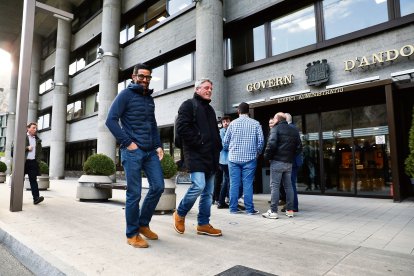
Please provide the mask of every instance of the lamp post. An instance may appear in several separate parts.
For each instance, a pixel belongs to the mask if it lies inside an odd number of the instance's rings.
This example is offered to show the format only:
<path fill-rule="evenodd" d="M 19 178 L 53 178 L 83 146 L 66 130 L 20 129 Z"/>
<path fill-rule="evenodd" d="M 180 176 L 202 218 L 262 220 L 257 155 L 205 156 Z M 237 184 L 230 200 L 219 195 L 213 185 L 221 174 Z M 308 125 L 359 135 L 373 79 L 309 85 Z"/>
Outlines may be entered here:
<path fill-rule="evenodd" d="M 10 212 L 22 211 L 23 190 L 25 155 L 26 123 L 28 112 L 29 93 L 30 85 L 30 68 L 32 52 L 35 13 L 36 7 L 41 11 L 45 11 L 52 14 L 58 18 L 64 19 L 69 21 L 73 19 L 73 14 L 61 10 L 33 0 L 25 0 L 23 9 L 21 42 L 18 79 L 16 117 L 14 150 L 13 167 L 14 171 L 11 178 Z"/>

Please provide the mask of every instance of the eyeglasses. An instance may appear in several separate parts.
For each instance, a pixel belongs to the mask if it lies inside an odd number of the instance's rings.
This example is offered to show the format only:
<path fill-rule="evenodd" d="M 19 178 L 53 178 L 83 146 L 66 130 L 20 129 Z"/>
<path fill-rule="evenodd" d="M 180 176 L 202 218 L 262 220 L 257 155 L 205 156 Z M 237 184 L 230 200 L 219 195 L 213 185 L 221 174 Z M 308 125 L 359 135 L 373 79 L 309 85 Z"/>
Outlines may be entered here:
<path fill-rule="evenodd" d="M 134 76 L 137 76 L 139 80 L 144 80 L 144 78 L 148 81 L 149 81 L 153 78 L 152 77 L 151 75 L 150 75 L 139 74 Z"/>

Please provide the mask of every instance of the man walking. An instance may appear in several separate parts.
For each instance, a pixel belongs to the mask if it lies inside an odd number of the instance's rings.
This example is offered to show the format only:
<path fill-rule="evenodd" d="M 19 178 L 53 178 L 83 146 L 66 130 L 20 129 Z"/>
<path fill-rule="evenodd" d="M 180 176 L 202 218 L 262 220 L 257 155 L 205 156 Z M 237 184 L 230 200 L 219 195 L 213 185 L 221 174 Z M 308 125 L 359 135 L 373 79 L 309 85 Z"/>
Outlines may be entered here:
<path fill-rule="evenodd" d="M 206 79 L 202 79 L 195 82 L 195 92 L 193 98 L 183 102 L 179 109 L 176 122 L 177 126 L 177 132 L 182 142 L 185 163 L 190 173 L 192 183 L 173 215 L 174 221 L 174 229 L 180 234 L 184 234 L 185 230 L 185 218 L 199 196 L 199 212 L 197 218 L 197 234 L 203 234 L 211 236 L 222 236 L 221 230 L 214 228 L 210 223 L 212 196 L 214 185 L 215 174 L 218 168 L 219 154 L 222 148 L 214 109 L 210 105 L 213 86 L 212 80 Z"/>
<path fill-rule="evenodd" d="M 260 212 L 254 209 L 253 198 L 253 183 L 257 162 L 257 157 L 263 151 L 264 141 L 263 132 L 259 122 L 253 119 L 249 118 L 249 105 L 243 102 L 238 107 L 239 118 L 230 123 L 224 138 L 223 145 L 224 149 L 228 149 L 229 153 L 229 160 L 228 164 L 230 180 L 230 203 L 229 205 L 230 213 L 238 213 L 238 203 L 240 185 L 243 187 L 244 199 L 244 204 L 246 209 L 246 213 L 252 215 L 257 214 Z"/>
<path fill-rule="evenodd" d="M 141 234 L 150 240 L 157 240 L 159 236 L 148 227 L 155 209 L 164 190 L 164 180 L 160 161 L 163 157 L 163 152 L 161 145 L 159 134 L 155 117 L 155 105 L 152 96 L 153 90 L 149 89 L 149 84 L 152 77 L 150 68 L 145 64 L 139 64 L 134 67 L 132 77 L 132 81 L 125 90 L 121 91 L 114 100 L 109 110 L 106 122 L 107 127 L 116 138 L 120 145 L 121 159 L 125 171 L 127 186 L 125 211 L 126 221 L 126 231 L 127 243 L 138 248 L 144 248 L 148 247 L 148 243 L 139 235 Z M 149 191 L 143 202 L 141 210 L 139 204 L 141 197 L 142 183 L 141 170 L 143 170 L 148 179 L 149 185 Z"/>
<path fill-rule="evenodd" d="M 270 131 L 269 139 L 264 154 L 265 159 L 270 160 L 270 177 L 271 199 L 271 203 L 270 208 L 267 212 L 262 214 L 263 217 L 271 219 L 277 219 L 278 217 L 279 188 L 282 178 L 285 190 L 287 202 L 286 209 L 286 215 L 289 217 L 293 217 L 293 193 L 291 181 L 291 176 L 292 164 L 295 157 L 302 149 L 298 130 L 296 128 L 290 127 L 286 121 L 285 116 L 281 111 L 274 116 L 275 125 Z"/>
<path fill-rule="evenodd" d="M 25 148 L 26 155 L 25 168 L 24 172 L 28 175 L 29 180 L 34 204 L 36 205 L 43 201 L 44 197 L 39 195 L 39 190 L 37 181 L 37 177 L 40 173 L 39 164 L 41 160 L 42 148 L 41 140 L 37 135 L 37 123 L 32 122 L 27 125 L 27 134 Z"/>

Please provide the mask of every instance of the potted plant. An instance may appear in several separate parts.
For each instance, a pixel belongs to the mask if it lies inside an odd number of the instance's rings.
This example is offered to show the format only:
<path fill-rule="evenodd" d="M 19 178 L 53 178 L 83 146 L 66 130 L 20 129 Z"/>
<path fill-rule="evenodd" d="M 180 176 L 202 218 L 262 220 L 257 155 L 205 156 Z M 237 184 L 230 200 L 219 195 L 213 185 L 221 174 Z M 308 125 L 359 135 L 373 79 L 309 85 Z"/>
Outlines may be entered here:
<path fill-rule="evenodd" d="M 409 147 L 409 153 L 406 159 L 405 160 L 405 171 L 407 175 L 411 178 L 411 184 L 413 184 L 414 186 L 414 106 L 412 116 L 413 116 L 410 130 L 409 131 L 409 143 L 408 141 Z"/>
<path fill-rule="evenodd" d="M 6 179 L 6 175 L 5 173 L 7 169 L 7 166 L 4 162 L 0 161 L 0 183 L 4 183 Z"/>
<path fill-rule="evenodd" d="M 114 161 L 110 158 L 104 154 L 93 154 L 84 162 L 83 169 L 84 173 L 78 180 L 77 194 L 76 197 L 81 200 L 106 200 L 112 197 L 112 189 L 111 185 L 104 185 L 107 184 L 112 184 L 112 180 L 109 176 L 115 174 L 116 170 Z"/>
<path fill-rule="evenodd" d="M 40 190 L 46 190 L 50 187 L 49 172 L 49 168 L 46 162 L 42 161 L 40 161 L 39 166 L 39 170 L 40 174 L 41 175 L 37 176 L 38 188 Z M 30 184 L 28 177 L 29 176 L 25 176 L 24 187 L 26 190 L 30 190 L 31 189 Z"/>
<path fill-rule="evenodd" d="M 169 154 L 165 154 L 161 161 L 161 165 L 163 173 L 164 179 L 164 185 L 165 183 L 164 191 L 156 207 L 155 211 L 158 211 L 163 214 L 167 211 L 174 211 L 176 207 L 176 195 L 175 191 L 176 187 L 175 179 L 173 179 L 177 172 L 177 166 L 174 161 L 173 157 Z M 148 181 L 143 179 L 142 185 L 143 193 L 142 197 L 144 197 L 148 191 L 149 187 Z"/>

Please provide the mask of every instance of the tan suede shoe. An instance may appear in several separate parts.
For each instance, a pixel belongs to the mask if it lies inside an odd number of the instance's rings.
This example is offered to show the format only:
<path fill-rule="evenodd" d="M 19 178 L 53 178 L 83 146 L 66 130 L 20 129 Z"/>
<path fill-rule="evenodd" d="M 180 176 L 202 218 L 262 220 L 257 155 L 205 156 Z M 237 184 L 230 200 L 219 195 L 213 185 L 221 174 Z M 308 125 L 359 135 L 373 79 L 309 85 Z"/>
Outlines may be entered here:
<path fill-rule="evenodd" d="M 185 217 L 182 217 L 178 215 L 177 211 L 176 210 L 173 214 L 174 224 L 174 228 L 179 234 L 183 234 L 185 230 Z"/>
<path fill-rule="evenodd" d="M 147 239 L 152 240 L 158 240 L 158 235 L 152 231 L 150 229 L 148 226 L 140 226 L 139 231 L 139 233 L 146 237 Z"/>
<path fill-rule="evenodd" d="M 222 231 L 219 229 L 215 229 L 211 224 L 207 224 L 205 225 L 198 225 L 197 228 L 197 234 L 203 235 L 216 236 L 222 236 Z"/>
<path fill-rule="evenodd" d="M 132 246 L 136 248 L 147 248 L 149 246 L 147 242 L 143 239 L 142 238 L 138 233 L 137 235 L 130 238 L 127 238 L 127 243 Z"/>

